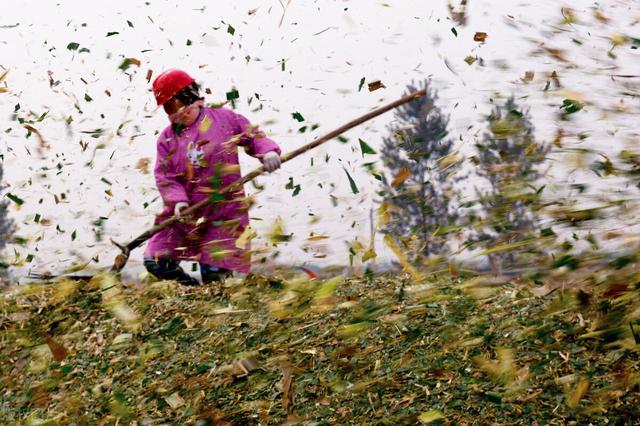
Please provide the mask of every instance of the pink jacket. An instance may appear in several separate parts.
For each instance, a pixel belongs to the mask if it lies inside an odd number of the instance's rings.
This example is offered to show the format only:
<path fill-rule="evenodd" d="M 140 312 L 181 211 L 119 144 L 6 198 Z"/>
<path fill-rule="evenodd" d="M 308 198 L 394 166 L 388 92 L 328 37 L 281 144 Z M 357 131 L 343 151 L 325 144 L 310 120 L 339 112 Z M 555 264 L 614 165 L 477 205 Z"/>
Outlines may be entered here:
<path fill-rule="evenodd" d="M 164 203 L 164 209 L 154 223 L 159 223 L 171 217 L 176 203 L 185 202 L 191 205 L 211 196 L 212 190 L 224 187 L 241 178 L 237 146 L 242 146 L 249 155 L 256 156 L 272 151 L 282 153 L 277 144 L 262 133 L 243 116 L 225 108 L 211 108 L 203 107 L 195 123 L 176 134 L 171 125 L 160 134 L 157 143 L 157 158 L 154 172 L 157 186 Z M 242 246 L 238 240 L 249 223 L 248 212 L 249 205 L 242 189 L 204 208 L 186 223 L 177 224 L 157 233 L 148 242 L 144 256 L 153 258 L 166 257 L 178 260 L 191 260 L 241 272 L 248 272 L 250 268 L 250 246 Z"/>

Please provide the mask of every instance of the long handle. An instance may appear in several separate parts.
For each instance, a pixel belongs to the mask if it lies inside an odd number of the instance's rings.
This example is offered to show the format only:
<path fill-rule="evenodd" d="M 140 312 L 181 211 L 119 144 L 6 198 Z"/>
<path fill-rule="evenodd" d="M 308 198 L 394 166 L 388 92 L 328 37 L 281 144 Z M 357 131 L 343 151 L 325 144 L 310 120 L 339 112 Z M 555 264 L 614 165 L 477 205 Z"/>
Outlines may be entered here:
<path fill-rule="evenodd" d="M 371 119 L 411 101 L 418 98 L 425 96 L 426 90 L 419 90 L 403 97 L 386 105 L 371 111 L 364 115 L 351 121 L 315 140 L 299 148 L 285 154 L 281 156 L 281 162 L 284 163 L 310 150 Z M 154 226 L 143 233 L 124 246 L 118 245 L 124 253 L 117 258 L 112 270 L 116 272 L 120 271 L 125 265 L 130 252 L 139 246 L 152 236 L 161 230 L 174 224 L 179 221 L 179 217 L 174 216 L 159 224 Z M 263 167 L 259 167 L 233 183 L 215 192 L 222 194 L 235 191 L 242 187 L 246 183 L 261 175 L 265 171 Z M 187 216 L 195 212 L 206 205 L 210 203 L 209 199 L 205 199 L 182 211 L 181 216 Z"/>

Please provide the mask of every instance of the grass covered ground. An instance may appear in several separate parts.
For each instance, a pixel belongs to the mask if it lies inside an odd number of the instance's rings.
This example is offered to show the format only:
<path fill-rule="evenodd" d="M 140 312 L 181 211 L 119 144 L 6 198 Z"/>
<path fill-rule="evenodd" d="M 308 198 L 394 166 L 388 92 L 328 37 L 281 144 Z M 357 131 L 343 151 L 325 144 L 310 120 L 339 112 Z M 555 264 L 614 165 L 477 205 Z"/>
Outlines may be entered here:
<path fill-rule="evenodd" d="M 611 286 L 557 291 L 542 298 L 533 294 L 526 283 L 490 283 L 483 277 L 454 279 L 433 274 L 420 281 L 410 277 L 388 276 L 310 280 L 306 275 L 283 278 L 258 276 L 229 280 L 223 288 L 205 287 L 188 290 L 171 281 L 130 285 L 105 274 L 87 282 L 66 280 L 22 286 L 3 294 L 0 303 L 0 423 L 33 425 L 102 424 L 158 425 L 163 424 L 452 424 L 457 425 L 640 424 L 640 364 L 637 337 L 630 318 L 638 306 L 638 288 L 630 285 L 611 295 Z"/>

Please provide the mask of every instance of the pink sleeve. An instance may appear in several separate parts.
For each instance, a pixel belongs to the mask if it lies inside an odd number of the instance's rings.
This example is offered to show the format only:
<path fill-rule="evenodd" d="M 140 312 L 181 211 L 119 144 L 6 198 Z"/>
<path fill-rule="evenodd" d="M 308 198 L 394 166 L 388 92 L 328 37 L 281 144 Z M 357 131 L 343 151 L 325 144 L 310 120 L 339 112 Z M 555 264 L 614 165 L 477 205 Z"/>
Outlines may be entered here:
<path fill-rule="evenodd" d="M 176 171 L 171 157 L 176 154 L 169 148 L 170 146 L 164 135 L 161 135 L 157 145 L 157 157 L 154 172 L 157 187 L 164 202 L 165 206 L 170 206 L 178 202 L 190 202 L 183 185 L 180 179 L 181 174 Z"/>
<path fill-rule="evenodd" d="M 253 125 L 242 115 L 235 113 L 235 123 L 238 133 L 241 134 L 239 145 L 244 146 L 247 153 L 252 156 L 258 156 L 273 151 L 280 155 L 281 151 L 280 147 L 276 143 L 276 142 L 266 136 L 258 127 Z"/>

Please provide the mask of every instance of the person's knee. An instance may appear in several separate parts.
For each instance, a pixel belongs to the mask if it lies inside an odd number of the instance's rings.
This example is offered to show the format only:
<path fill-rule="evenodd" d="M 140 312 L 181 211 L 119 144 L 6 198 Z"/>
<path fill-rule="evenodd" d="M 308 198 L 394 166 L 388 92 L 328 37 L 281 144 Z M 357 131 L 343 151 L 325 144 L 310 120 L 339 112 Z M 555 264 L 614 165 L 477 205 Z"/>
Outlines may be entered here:
<path fill-rule="evenodd" d="M 176 262 L 170 259 L 158 258 L 159 259 L 146 258 L 143 263 L 147 271 L 152 274 L 159 278 L 163 278 L 170 270 L 176 269 L 177 266 Z"/>
<path fill-rule="evenodd" d="M 202 282 L 205 283 L 219 282 L 224 280 L 232 275 L 232 271 L 224 268 L 220 268 L 212 265 L 200 264 Z"/>
<path fill-rule="evenodd" d="M 162 258 L 157 259 L 144 259 L 143 263 L 147 271 L 159 279 L 164 280 L 175 280 L 182 284 L 194 286 L 199 284 L 197 280 L 193 278 L 183 271 L 178 262 L 172 259 Z"/>

